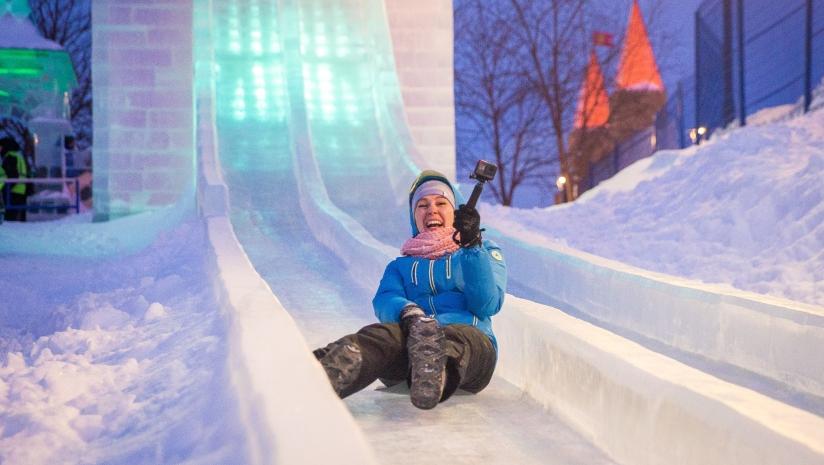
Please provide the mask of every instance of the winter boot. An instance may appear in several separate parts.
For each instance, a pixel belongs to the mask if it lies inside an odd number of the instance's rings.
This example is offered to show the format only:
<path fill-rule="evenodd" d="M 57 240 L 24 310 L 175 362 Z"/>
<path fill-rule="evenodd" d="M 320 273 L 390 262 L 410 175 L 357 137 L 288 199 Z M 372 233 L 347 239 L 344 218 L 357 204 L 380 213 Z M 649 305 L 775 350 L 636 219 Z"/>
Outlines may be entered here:
<path fill-rule="evenodd" d="M 363 359 L 360 348 L 352 342 L 343 340 L 339 340 L 329 344 L 324 350 L 325 354 L 320 358 L 320 362 L 326 372 L 332 386 L 335 391 L 339 396 L 343 397 L 344 390 L 354 383 L 360 373 Z"/>
<path fill-rule="evenodd" d="M 416 407 L 423 409 L 432 409 L 439 403 L 443 393 L 445 382 L 445 369 L 447 357 L 445 350 L 446 339 L 443 330 L 435 319 L 423 317 L 415 319 L 410 326 L 407 341 L 407 345 L 411 375 L 410 393 L 411 401 Z"/>

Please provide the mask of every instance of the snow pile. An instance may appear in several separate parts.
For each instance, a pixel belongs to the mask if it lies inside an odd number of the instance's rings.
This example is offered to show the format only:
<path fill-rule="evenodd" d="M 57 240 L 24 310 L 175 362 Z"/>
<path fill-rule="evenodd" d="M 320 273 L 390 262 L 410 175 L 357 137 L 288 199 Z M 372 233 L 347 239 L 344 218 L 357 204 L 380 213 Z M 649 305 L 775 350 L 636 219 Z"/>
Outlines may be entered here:
<path fill-rule="evenodd" d="M 4 12 L 0 11 L 0 48 L 13 48 L 43 50 L 62 50 L 62 47 L 57 43 L 51 40 L 45 39 L 28 19 L 16 17 L 9 12 Z"/>
<path fill-rule="evenodd" d="M 553 242 L 646 269 L 710 283 L 726 283 L 740 289 L 824 306 L 824 128 L 824 110 L 787 121 L 736 130 L 700 146 L 678 151 L 663 151 L 650 158 L 639 161 L 585 194 L 575 203 L 541 209 L 524 210 L 483 204 L 482 215 L 489 225 L 530 243 Z"/>
<path fill-rule="evenodd" d="M 4 222 L 0 227 L 0 256 L 29 254 L 34 255 L 77 257 L 85 259 L 135 253 L 149 246 L 161 232 L 174 228 L 190 212 L 194 211 L 193 200 L 171 207 L 121 218 L 115 222 L 92 225 L 92 213 L 67 216 L 55 221 L 33 223 Z"/>
<path fill-rule="evenodd" d="M 226 330 L 221 320 L 204 261 L 207 244 L 202 223 L 192 220 L 159 235 L 158 240 L 138 254 L 86 259 L 73 257 L 0 255 L 0 268 L 15 271 L 0 276 L 0 287 L 7 298 L 0 299 L 0 463 L 181 463 L 218 463 L 243 462 L 243 439 L 226 379 Z M 12 225 L 15 231 L 48 240 L 52 228 L 51 246 L 67 246 L 60 239 L 83 233 L 86 244 L 121 237 L 120 246 L 130 242 L 127 237 L 138 236 L 134 218 L 100 224 L 74 223 L 56 228 L 54 223 Z M 154 229 L 148 216 L 142 216 L 143 231 Z M 24 250 L 31 242 L 22 241 Z"/>

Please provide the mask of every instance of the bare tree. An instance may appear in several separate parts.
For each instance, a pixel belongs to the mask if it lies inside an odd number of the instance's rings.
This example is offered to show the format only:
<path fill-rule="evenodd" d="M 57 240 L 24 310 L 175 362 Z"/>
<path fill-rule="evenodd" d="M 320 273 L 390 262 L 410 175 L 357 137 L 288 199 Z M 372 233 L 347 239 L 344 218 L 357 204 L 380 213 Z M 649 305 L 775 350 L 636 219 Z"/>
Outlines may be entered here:
<path fill-rule="evenodd" d="M 521 72 L 532 90 L 543 102 L 548 113 L 551 130 L 552 149 L 559 163 L 559 172 L 569 180 L 582 174 L 574 172 L 577 165 L 570 152 L 567 140 L 579 99 L 579 92 L 591 46 L 592 23 L 611 28 L 602 16 L 597 18 L 590 1 L 582 0 L 508 0 L 515 13 L 515 30 L 526 54 L 521 62 Z M 606 52 L 604 61 L 607 66 L 615 59 L 617 48 Z M 572 182 L 567 182 L 566 198 L 573 199 Z M 581 116 L 585 122 L 589 117 L 586 107 Z"/>
<path fill-rule="evenodd" d="M 481 0 L 469 0 L 460 3 L 456 9 L 455 48 L 456 111 L 458 115 L 458 149 L 461 168 L 468 168 L 476 159 L 483 158 L 496 163 L 499 167 L 498 175 L 490 187 L 495 199 L 504 205 L 512 205 L 517 188 L 530 180 L 549 175 L 553 161 L 545 151 L 546 117 L 543 104 L 528 88 L 519 70 L 516 36 L 512 26 L 511 10 L 504 5 Z"/>
<path fill-rule="evenodd" d="M 613 87 L 611 68 L 615 67 L 620 53 L 626 15 L 631 2 L 593 2 L 589 0 L 456 0 L 455 31 L 456 106 L 458 113 L 458 134 L 459 160 L 466 160 L 466 152 L 487 148 L 490 154 L 502 155 L 500 168 L 520 174 L 500 181 L 538 181 L 546 190 L 555 189 L 554 178 L 546 169 L 554 169 L 571 181 L 586 175 L 581 170 L 588 165 L 575 158 L 580 151 L 570 151 L 569 143 L 588 59 L 593 49 L 592 33 L 598 30 L 609 31 L 615 38 L 615 47 L 599 50 L 598 57 L 605 74 L 607 92 Z M 519 149 L 519 133 L 527 142 L 528 156 L 517 156 L 512 150 Z M 660 9 L 660 1 L 650 0 L 649 28 Z M 585 108 L 579 116 L 585 126 L 592 108 Z M 474 134 L 484 135 L 486 147 L 471 139 Z M 573 199 L 572 182 L 567 182 L 566 199 Z M 514 117 L 526 111 L 538 119 Z M 499 200 L 507 199 L 511 202 L 512 196 L 500 195 Z M 578 137 L 588 137 L 590 133 L 580 132 Z M 521 167 L 512 167 L 512 163 L 522 163 Z M 539 108 L 532 108 L 537 100 Z"/>
<path fill-rule="evenodd" d="M 82 149 L 91 145 L 93 141 L 92 126 L 92 84 L 91 61 L 91 2 L 87 0 L 30 0 L 31 19 L 43 36 L 60 44 L 69 53 L 77 76 L 78 86 L 71 94 L 70 118 L 75 131 L 78 147 Z"/>

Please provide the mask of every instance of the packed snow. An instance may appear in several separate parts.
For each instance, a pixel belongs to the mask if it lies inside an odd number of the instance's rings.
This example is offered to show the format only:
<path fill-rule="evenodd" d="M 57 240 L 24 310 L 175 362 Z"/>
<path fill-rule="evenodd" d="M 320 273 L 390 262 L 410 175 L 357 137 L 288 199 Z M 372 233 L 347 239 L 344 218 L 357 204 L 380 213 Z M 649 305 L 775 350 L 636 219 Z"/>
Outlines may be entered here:
<path fill-rule="evenodd" d="M 171 209 L 104 223 L 91 223 L 85 214 L 60 221 L 22 224 L 4 223 L 0 228 L 0 267 L 4 270 L 0 283 L 4 296 L 0 301 L 0 463 L 17 464 L 76 463 L 243 463 L 243 437 L 239 429 L 235 404 L 226 379 L 226 330 L 205 270 L 207 243 L 202 221 Z"/>
<path fill-rule="evenodd" d="M 820 306 L 824 305 L 824 111 L 816 111 L 806 116 L 760 125 L 753 124 L 718 136 L 700 145 L 677 151 L 663 151 L 635 163 L 571 203 L 547 208 L 518 209 L 483 204 L 482 212 L 485 222 L 503 232 L 533 244 L 557 243 L 644 269 L 704 282 L 726 284 L 738 289 L 776 296 Z M 786 108 L 778 108 L 752 119 L 758 121 L 787 115 Z"/>

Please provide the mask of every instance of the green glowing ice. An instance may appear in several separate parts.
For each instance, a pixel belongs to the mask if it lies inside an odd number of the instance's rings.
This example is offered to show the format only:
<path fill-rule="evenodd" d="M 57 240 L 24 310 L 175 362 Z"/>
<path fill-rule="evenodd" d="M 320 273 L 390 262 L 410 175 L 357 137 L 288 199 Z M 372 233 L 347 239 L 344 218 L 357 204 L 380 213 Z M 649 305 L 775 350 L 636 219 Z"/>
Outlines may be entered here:
<path fill-rule="evenodd" d="M 8 12 L 15 16 L 19 18 L 24 18 L 28 16 L 31 10 L 27 0 L 2 0 L 3 5 L 0 8 L 0 15 Z"/>

